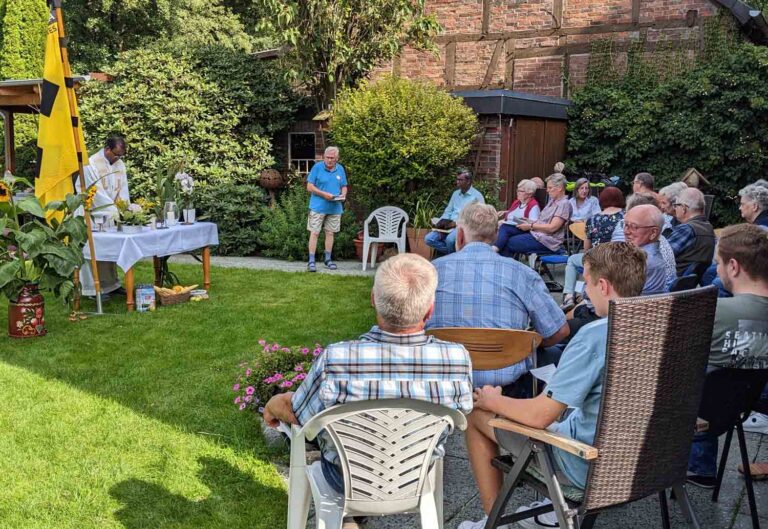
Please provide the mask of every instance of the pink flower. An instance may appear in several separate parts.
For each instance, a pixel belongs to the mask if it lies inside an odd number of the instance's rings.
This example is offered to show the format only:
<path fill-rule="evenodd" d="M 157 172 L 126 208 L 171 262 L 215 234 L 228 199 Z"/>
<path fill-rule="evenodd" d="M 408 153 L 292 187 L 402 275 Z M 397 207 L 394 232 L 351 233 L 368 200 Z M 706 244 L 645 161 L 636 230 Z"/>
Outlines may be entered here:
<path fill-rule="evenodd" d="M 291 352 L 290 348 L 286 347 L 284 347 L 280 350 L 283 352 Z"/>
<path fill-rule="evenodd" d="M 255 388 L 252 386 L 248 386 L 246 389 L 246 393 L 247 395 L 251 395 L 255 392 Z"/>
<path fill-rule="evenodd" d="M 266 345 L 266 341 L 264 339 L 260 339 L 258 342 L 259 345 L 264 346 Z"/>
<path fill-rule="evenodd" d="M 298 373 L 292 380 L 292 382 L 297 382 L 305 379 L 306 378 L 306 374 L 304 373 Z"/>
<path fill-rule="evenodd" d="M 286 380 L 282 382 L 279 387 L 282 388 L 288 388 L 293 386 L 293 382 L 289 380 Z"/>
<path fill-rule="evenodd" d="M 235 398 L 234 401 L 235 404 L 239 404 L 241 401 L 241 397 L 239 396 Z"/>
<path fill-rule="evenodd" d="M 272 347 L 272 351 L 278 351 L 280 347 L 279 346 L 276 342 Z"/>
<path fill-rule="evenodd" d="M 321 351 L 316 349 L 316 350 L 313 351 L 312 355 L 315 357 L 319 356 L 319 355 Z"/>
<path fill-rule="evenodd" d="M 301 364 L 298 364 L 294 367 L 294 371 L 299 372 L 305 371 L 302 365 Z"/>
<path fill-rule="evenodd" d="M 240 387 L 240 383 L 233 385 L 232 390 L 235 391 L 239 391 Z"/>
<path fill-rule="evenodd" d="M 254 398 L 253 397 L 249 395 L 249 396 L 244 397 L 243 400 L 245 402 L 252 402 L 250 401 Z"/>
<path fill-rule="evenodd" d="M 301 348 L 301 353 L 305 355 L 307 355 L 309 353 L 309 349 L 305 347 Z"/>
<path fill-rule="evenodd" d="M 252 372 L 252 370 L 251 369 L 247 369 L 245 373 L 246 378 L 247 377 L 251 376 Z"/>
<path fill-rule="evenodd" d="M 246 403 L 242 403 L 241 405 L 240 403 L 239 409 L 240 411 L 244 410 L 247 406 L 247 404 Z"/>
<path fill-rule="evenodd" d="M 273 378 L 275 381 L 282 380 L 284 377 L 285 376 L 281 373 L 275 373 L 273 376 Z"/>

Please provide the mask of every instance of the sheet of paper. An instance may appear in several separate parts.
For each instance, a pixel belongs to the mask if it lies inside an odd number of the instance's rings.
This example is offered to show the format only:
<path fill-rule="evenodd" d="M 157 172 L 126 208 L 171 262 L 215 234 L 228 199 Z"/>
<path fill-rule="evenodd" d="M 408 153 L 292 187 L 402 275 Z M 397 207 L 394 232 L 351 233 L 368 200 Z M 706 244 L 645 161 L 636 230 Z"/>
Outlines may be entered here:
<path fill-rule="evenodd" d="M 550 364 L 545 366 L 533 369 L 530 370 L 530 373 L 538 379 L 548 384 L 552 376 L 556 370 L 556 364 Z"/>
<path fill-rule="evenodd" d="M 585 282 L 583 281 L 577 281 L 575 287 L 575 291 L 578 293 L 583 294 L 585 290 Z"/>

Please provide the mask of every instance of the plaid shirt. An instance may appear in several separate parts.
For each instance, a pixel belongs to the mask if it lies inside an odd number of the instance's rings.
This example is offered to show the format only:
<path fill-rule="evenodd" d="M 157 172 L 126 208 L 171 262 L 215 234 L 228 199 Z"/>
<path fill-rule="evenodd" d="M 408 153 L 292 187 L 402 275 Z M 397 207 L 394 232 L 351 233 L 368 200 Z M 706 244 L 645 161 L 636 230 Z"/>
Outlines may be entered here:
<path fill-rule="evenodd" d="M 563 312 L 550 295 L 541 277 L 528 267 L 512 259 L 500 256 L 487 243 L 473 242 L 466 245 L 461 251 L 439 258 L 433 262 L 438 272 L 438 282 L 434 314 L 427 324 L 427 328 L 464 327 L 513 329 L 527 329 L 530 325 L 545 338 L 552 337 L 566 322 Z M 473 377 L 475 388 L 487 384 L 497 386 L 510 384 L 528 371 L 527 361 L 523 361 L 499 370 L 475 371 Z"/>
<path fill-rule="evenodd" d="M 696 236 L 692 227 L 687 224 L 678 224 L 677 226 L 673 227 L 672 232 L 667 239 L 671 248 L 676 257 L 694 243 Z"/>
<path fill-rule="evenodd" d="M 469 355 L 462 345 L 438 340 L 421 332 L 410 334 L 392 334 L 374 327 L 358 340 L 329 345 L 313 364 L 312 368 L 292 398 L 293 411 L 300 425 L 306 424 L 313 416 L 330 407 L 347 402 L 380 399 L 409 398 L 431 402 L 468 413 L 472 410 L 472 370 Z M 317 439 L 325 458 L 332 463 L 337 463 L 337 455 L 329 438 L 322 434 Z"/>

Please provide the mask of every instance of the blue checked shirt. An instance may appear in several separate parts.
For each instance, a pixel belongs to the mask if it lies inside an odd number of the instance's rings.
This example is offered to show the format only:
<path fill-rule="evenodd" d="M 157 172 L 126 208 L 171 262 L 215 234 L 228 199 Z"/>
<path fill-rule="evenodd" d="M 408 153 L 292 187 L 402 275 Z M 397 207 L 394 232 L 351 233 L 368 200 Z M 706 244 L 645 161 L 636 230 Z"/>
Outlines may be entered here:
<path fill-rule="evenodd" d="M 685 250 L 695 242 L 696 235 L 692 227 L 687 224 L 679 224 L 673 227 L 671 233 L 667 239 L 669 244 L 672 249 L 675 256 L 677 256 Z"/>
<path fill-rule="evenodd" d="M 306 424 L 311 418 L 327 408 L 348 402 L 379 399 L 409 398 L 431 402 L 467 413 L 472 411 L 472 370 L 469 355 L 462 345 L 438 340 L 421 332 L 410 334 L 392 334 L 375 326 L 358 340 L 329 345 L 315 361 L 306 378 L 292 397 L 292 407 L 299 424 Z M 323 455 L 329 462 L 338 463 L 338 456 L 329 437 L 323 433 L 317 438 Z"/>
<path fill-rule="evenodd" d="M 550 295 L 541 277 L 528 267 L 512 259 L 500 256 L 489 244 L 474 242 L 467 245 L 460 251 L 437 259 L 433 263 L 439 273 L 434 315 L 427 323 L 427 328 L 462 327 L 515 329 L 526 330 L 530 325 L 545 338 L 552 337 L 566 322 L 563 312 Z M 503 386 L 513 382 L 529 370 L 529 360 L 498 370 L 474 371 L 473 376 L 475 387 L 486 385 Z"/>

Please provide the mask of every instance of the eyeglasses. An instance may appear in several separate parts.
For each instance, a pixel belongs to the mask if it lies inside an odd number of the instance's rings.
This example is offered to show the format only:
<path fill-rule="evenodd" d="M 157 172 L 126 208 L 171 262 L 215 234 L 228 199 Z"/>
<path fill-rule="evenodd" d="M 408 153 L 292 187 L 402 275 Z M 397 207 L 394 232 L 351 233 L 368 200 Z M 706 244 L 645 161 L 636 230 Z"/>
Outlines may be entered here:
<path fill-rule="evenodd" d="M 657 228 L 657 226 L 653 225 L 649 225 L 643 226 L 631 223 L 625 223 L 624 226 L 624 230 L 627 231 L 635 231 L 640 229 L 651 228 Z"/>
<path fill-rule="evenodd" d="M 688 207 L 687 205 L 683 203 L 676 202 L 672 205 L 674 208 L 679 207 L 683 207 L 687 208 Z"/>

